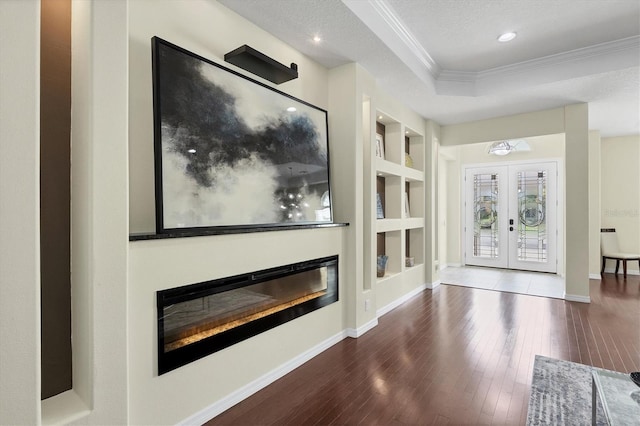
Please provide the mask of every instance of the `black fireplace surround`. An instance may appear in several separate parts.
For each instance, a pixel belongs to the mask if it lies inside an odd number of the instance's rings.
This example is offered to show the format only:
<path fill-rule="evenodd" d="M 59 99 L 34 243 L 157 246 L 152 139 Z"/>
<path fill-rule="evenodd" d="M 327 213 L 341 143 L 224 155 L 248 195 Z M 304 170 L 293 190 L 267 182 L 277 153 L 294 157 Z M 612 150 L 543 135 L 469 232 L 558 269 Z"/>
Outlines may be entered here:
<path fill-rule="evenodd" d="M 338 256 L 336 255 L 194 284 L 165 290 L 157 291 L 158 369 L 160 375 L 313 311 L 338 301 Z"/>

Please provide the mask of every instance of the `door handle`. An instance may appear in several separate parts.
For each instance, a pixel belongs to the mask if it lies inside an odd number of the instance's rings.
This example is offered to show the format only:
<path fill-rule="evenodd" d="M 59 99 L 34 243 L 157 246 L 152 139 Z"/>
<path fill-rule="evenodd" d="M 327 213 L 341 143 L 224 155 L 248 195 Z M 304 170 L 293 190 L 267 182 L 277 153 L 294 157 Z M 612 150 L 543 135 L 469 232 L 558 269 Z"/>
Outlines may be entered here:
<path fill-rule="evenodd" d="M 510 226 L 509 230 L 512 231 L 514 230 L 514 227 L 512 226 Z"/>

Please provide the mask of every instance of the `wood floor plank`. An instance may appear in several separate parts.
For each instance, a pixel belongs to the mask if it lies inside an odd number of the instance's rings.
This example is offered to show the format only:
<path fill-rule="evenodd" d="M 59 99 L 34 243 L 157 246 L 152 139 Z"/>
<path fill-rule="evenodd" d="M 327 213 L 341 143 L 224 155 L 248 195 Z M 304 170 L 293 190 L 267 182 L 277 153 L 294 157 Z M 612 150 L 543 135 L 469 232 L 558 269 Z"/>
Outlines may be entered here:
<path fill-rule="evenodd" d="M 277 381 L 208 422 L 207 425 L 396 425 L 417 424 L 430 425 L 497 424 L 516 425 L 525 423 L 534 357 L 538 354 L 625 372 L 640 370 L 640 276 L 629 276 L 625 280 L 606 273 L 603 280 L 590 280 L 591 305 L 540 297 L 445 285 L 422 293 L 379 319 L 379 325 L 359 338 L 342 341 Z"/>

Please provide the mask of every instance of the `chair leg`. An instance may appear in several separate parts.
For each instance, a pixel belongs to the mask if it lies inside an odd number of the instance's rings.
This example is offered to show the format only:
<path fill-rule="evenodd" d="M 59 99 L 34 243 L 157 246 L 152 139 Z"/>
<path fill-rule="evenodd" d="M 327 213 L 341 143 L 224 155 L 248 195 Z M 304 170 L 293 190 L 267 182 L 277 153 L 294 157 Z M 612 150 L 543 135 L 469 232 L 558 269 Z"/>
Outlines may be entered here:
<path fill-rule="evenodd" d="M 603 255 L 602 260 L 601 275 L 604 273 L 605 267 L 606 259 Z"/>
<path fill-rule="evenodd" d="M 619 270 L 620 260 L 618 259 L 616 259 L 616 265 L 615 274 L 617 275 Z"/>
<path fill-rule="evenodd" d="M 623 275 L 626 279 L 627 273 L 627 260 L 625 260 L 627 259 L 623 260 Z"/>

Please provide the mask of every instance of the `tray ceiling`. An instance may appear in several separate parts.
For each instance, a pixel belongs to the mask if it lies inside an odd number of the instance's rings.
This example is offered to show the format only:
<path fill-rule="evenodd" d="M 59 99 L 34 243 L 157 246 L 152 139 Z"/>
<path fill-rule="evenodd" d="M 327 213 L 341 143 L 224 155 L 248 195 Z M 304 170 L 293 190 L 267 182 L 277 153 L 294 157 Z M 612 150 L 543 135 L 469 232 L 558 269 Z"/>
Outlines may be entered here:
<path fill-rule="evenodd" d="M 640 133 L 640 2 L 636 0 L 595 1 L 591 0 L 490 0 L 374 0 L 219 0 L 222 4 L 328 68 L 351 62 L 358 62 L 372 74 L 386 91 L 393 93 L 415 111 L 444 125 L 552 108 L 572 103 L 589 102 L 590 129 L 599 130 L 606 137 Z M 508 43 L 497 43 L 498 34 L 513 30 L 519 37 Z M 320 44 L 312 41 L 314 34 L 322 37 Z"/>

